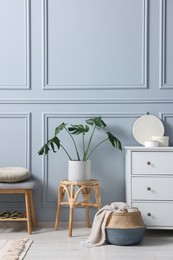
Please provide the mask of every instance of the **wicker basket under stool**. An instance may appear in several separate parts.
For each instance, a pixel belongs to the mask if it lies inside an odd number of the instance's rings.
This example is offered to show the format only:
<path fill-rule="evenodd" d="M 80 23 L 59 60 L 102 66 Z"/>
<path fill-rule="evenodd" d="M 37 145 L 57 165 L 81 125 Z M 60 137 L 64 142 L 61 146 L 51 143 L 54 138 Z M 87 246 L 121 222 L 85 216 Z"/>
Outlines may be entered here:
<path fill-rule="evenodd" d="M 127 211 L 111 213 L 107 220 L 105 232 L 106 232 L 106 241 L 108 244 L 123 245 L 132 245 L 137 244 L 141 242 L 144 236 L 145 230 L 145 226 L 142 219 L 141 214 L 139 210 L 135 210 L 137 211 Z"/>

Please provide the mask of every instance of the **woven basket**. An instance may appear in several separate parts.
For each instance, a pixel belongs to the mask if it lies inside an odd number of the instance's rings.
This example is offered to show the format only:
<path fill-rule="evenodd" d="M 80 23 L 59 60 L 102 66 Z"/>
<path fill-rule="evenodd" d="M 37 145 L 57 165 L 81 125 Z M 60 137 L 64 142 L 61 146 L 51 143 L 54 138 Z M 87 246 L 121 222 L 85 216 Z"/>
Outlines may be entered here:
<path fill-rule="evenodd" d="M 144 236 L 145 230 L 145 226 L 141 216 L 141 214 L 139 210 L 138 210 L 134 212 L 127 212 L 129 211 L 112 213 L 109 215 L 106 225 L 106 231 L 105 229 L 106 235 L 106 242 L 110 244 L 123 245 L 128 245 L 137 244 L 141 242 Z"/>
<path fill-rule="evenodd" d="M 109 217 L 108 218 L 106 225 L 107 228 L 130 228 L 145 227 L 144 223 L 142 219 L 141 214 L 139 210 L 132 212 L 124 211 L 126 212 L 121 212 L 111 213 Z"/>

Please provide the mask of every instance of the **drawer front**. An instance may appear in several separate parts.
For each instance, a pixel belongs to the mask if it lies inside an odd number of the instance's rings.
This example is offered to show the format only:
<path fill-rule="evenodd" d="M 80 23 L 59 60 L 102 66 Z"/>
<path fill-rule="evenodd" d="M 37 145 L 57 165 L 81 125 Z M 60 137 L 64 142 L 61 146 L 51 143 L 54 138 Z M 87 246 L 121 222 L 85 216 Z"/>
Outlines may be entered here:
<path fill-rule="evenodd" d="M 132 203 L 133 208 L 134 207 L 138 207 L 138 208 L 141 212 L 143 220 L 146 226 L 151 227 L 149 226 L 158 227 L 173 227 L 173 202 L 166 202 L 160 203 L 154 202 L 156 203 Z"/>
<path fill-rule="evenodd" d="M 164 178 L 162 177 L 132 177 L 132 200 L 173 200 L 173 178 L 171 177 Z"/>
<path fill-rule="evenodd" d="M 150 152 L 146 151 L 148 152 L 132 152 L 132 174 L 173 174 L 173 152 L 161 152 L 157 151 L 153 152 Z"/>

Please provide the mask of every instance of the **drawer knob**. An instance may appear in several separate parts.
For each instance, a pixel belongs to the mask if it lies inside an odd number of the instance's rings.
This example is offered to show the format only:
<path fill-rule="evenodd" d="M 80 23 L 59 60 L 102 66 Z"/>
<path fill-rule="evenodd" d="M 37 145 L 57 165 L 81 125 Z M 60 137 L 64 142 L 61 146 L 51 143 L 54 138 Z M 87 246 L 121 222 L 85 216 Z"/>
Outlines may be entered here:
<path fill-rule="evenodd" d="M 149 161 L 148 160 L 147 165 L 151 165 L 151 162 Z"/>
<path fill-rule="evenodd" d="M 147 216 L 150 217 L 151 215 L 151 213 L 147 213 Z"/>
<path fill-rule="evenodd" d="M 151 187 L 147 187 L 147 190 L 150 191 L 151 189 Z"/>

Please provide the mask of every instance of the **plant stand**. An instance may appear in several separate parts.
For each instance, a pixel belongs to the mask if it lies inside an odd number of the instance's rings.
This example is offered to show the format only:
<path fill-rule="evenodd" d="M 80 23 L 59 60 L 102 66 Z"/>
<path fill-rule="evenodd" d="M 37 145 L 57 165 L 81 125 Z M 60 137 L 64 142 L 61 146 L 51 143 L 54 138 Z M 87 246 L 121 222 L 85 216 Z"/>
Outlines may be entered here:
<path fill-rule="evenodd" d="M 91 207 L 95 207 L 99 209 L 101 208 L 101 202 L 100 189 L 99 182 L 96 180 L 91 180 L 83 182 L 77 182 L 66 180 L 62 180 L 60 183 L 58 190 L 58 204 L 55 223 L 55 227 L 56 231 L 58 229 L 58 225 L 61 207 L 62 206 L 69 206 L 70 210 L 69 215 L 69 226 L 68 233 L 70 237 L 72 236 L 73 216 L 73 212 L 75 207 L 85 207 L 86 209 L 86 226 L 90 228 L 89 217 L 89 208 Z M 90 202 L 91 192 L 94 191 L 95 203 Z M 78 201 L 79 195 L 81 193 L 84 199 L 84 201 Z M 67 201 L 64 201 L 65 197 L 65 193 L 67 196 Z"/>

